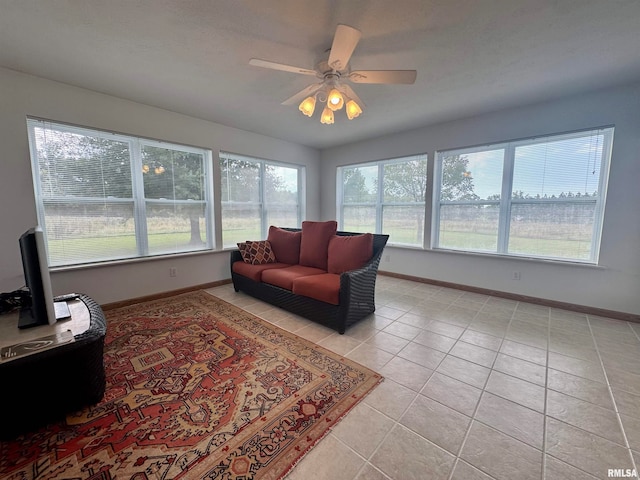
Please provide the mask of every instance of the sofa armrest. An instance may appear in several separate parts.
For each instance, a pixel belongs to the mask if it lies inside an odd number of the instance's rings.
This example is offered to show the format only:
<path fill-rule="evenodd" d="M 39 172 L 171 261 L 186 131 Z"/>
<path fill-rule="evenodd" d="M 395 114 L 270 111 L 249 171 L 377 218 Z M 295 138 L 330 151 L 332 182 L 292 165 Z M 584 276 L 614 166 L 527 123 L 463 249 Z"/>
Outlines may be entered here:
<path fill-rule="evenodd" d="M 345 272 L 340 275 L 340 294 L 339 303 L 350 308 L 357 308 L 361 305 L 366 305 L 373 306 L 375 295 L 375 285 L 378 269 L 382 254 L 383 248 L 379 248 L 366 265 L 358 269 Z"/>
<path fill-rule="evenodd" d="M 230 266 L 232 267 L 235 262 L 238 261 L 243 261 L 240 251 L 237 249 L 230 251 Z"/>

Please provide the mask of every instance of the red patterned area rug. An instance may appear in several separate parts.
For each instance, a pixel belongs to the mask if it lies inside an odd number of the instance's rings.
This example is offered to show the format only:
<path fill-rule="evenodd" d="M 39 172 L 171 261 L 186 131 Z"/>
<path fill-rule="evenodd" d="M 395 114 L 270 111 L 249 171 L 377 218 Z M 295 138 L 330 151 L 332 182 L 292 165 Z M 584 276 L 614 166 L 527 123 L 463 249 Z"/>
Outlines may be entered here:
<path fill-rule="evenodd" d="M 134 480 L 153 479 L 281 479 L 313 445 L 326 435 L 336 422 L 381 381 L 381 377 L 373 371 L 285 331 L 204 292 L 200 291 L 105 312 L 108 324 L 105 348 L 107 387 L 104 399 L 98 404 L 69 416 L 63 421 L 1 445 L 0 478 L 14 480 L 47 479 Z"/>

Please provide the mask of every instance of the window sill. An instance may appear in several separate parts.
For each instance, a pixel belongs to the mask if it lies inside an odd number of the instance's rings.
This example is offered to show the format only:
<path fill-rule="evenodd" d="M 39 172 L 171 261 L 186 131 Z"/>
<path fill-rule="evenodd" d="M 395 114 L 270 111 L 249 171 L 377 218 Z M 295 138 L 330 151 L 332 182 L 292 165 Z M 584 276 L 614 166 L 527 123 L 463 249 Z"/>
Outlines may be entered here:
<path fill-rule="evenodd" d="M 187 252 L 157 255 L 145 257 L 139 257 L 133 258 L 81 264 L 68 266 L 58 266 L 49 268 L 51 273 L 60 272 L 71 271 L 104 267 L 110 267 L 120 265 L 124 265 L 162 260 L 211 254 L 221 253 L 225 252 L 222 250 L 207 249 L 191 252 Z"/>
<path fill-rule="evenodd" d="M 448 255 L 465 256 L 505 260 L 512 260 L 532 263 L 543 264 L 557 265 L 573 267 L 581 267 L 591 269 L 606 269 L 607 267 L 602 265 L 591 263 L 576 261 L 553 259 L 547 259 L 523 256 L 492 253 L 474 252 L 436 248 L 434 249 L 427 249 L 415 246 L 402 245 L 398 244 L 389 244 L 386 248 L 395 248 L 403 250 L 417 251 Z"/>

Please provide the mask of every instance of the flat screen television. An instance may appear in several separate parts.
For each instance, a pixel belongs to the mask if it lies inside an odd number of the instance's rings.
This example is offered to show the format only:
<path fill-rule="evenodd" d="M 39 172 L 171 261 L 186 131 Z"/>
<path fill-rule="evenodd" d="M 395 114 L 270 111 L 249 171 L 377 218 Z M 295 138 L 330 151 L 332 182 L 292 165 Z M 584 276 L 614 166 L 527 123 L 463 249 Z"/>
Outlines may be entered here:
<path fill-rule="evenodd" d="M 30 297 L 30 303 L 21 307 L 18 328 L 28 328 L 40 325 L 55 324 L 56 318 L 54 304 L 43 231 L 40 227 L 35 227 L 24 233 L 19 240 L 25 281 Z"/>

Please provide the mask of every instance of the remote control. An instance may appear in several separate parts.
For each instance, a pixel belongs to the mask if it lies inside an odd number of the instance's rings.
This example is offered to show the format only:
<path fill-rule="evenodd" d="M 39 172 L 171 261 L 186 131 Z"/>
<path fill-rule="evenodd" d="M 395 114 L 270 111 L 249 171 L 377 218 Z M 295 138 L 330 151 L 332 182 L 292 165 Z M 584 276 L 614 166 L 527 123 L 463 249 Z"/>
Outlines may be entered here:
<path fill-rule="evenodd" d="M 73 300 L 79 298 L 80 295 L 76 293 L 68 293 L 70 294 L 65 294 L 54 297 L 54 301 L 57 302 L 63 302 Z"/>

